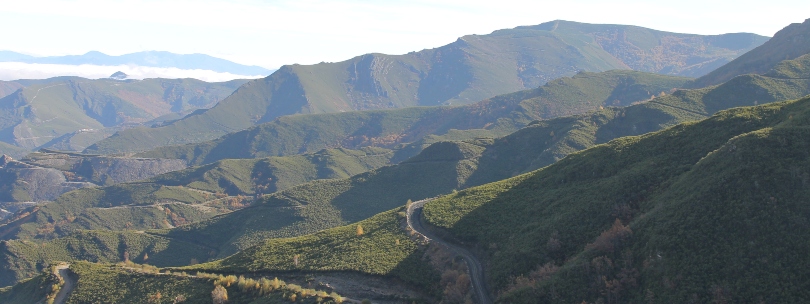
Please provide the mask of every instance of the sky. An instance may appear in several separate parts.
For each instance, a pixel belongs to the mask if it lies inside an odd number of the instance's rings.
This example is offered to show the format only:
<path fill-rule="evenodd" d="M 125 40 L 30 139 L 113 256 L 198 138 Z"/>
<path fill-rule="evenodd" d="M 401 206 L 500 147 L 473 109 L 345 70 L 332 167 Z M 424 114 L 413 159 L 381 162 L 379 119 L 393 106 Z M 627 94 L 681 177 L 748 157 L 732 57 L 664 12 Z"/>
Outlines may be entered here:
<path fill-rule="evenodd" d="M 0 40 L 0 49 L 40 56 L 69 55 L 82 54 L 92 50 L 115 55 L 151 50 L 167 51 L 181 54 L 202 53 L 240 63 L 274 69 L 285 64 L 309 64 L 340 61 L 371 52 L 397 54 L 437 47 L 454 41 L 461 36 L 471 34 L 486 34 L 498 29 L 537 24 L 558 19 L 590 23 L 627 24 L 674 32 L 702 34 L 718 34 L 734 32 L 748 32 L 769 36 L 790 23 L 802 22 L 810 16 L 810 1 L 747 1 L 707 1 L 703 0 L 655 1 L 620 0 L 607 1 L 587 0 L 560 1 L 470 0 L 392 0 L 388 1 L 258 0 L 64 0 L 0 0 L 0 28 L 5 29 Z M 9 67 L 0 66 L 0 73 Z"/>

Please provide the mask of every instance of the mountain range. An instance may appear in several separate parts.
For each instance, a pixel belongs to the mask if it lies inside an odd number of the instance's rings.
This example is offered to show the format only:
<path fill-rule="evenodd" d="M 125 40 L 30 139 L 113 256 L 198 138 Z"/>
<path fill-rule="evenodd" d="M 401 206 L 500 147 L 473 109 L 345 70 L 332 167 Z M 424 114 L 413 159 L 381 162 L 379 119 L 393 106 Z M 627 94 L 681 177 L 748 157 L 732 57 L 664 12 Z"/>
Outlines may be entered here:
<path fill-rule="evenodd" d="M 44 151 L 17 160 L 0 158 L 0 186 L 10 190 L 0 228 L 0 286 L 0 301 L 5 303 L 54 302 L 203 302 L 227 299 L 234 303 L 337 303 L 367 298 L 374 301 L 412 303 L 558 303 L 803 302 L 810 298 L 804 274 L 808 212 L 810 97 L 810 52 L 803 43 L 808 22 L 790 25 L 763 44 L 755 35 L 682 36 L 629 26 L 593 25 L 559 21 L 463 38 L 449 46 L 400 56 L 370 55 L 355 57 L 402 58 L 459 49 L 462 55 L 447 77 L 426 78 L 452 60 L 431 61 L 411 104 L 395 104 L 389 107 L 420 105 L 421 86 L 445 85 L 438 93 L 453 87 L 467 62 L 471 76 L 461 93 L 434 106 L 393 109 L 383 106 L 317 109 L 317 92 L 335 92 L 333 107 L 353 98 L 357 83 L 329 76 L 327 67 L 347 68 L 339 63 L 284 67 L 266 79 L 248 82 L 210 110 L 198 110 L 183 119 L 154 123 L 155 127 L 124 130 L 85 149 L 97 153 L 139 152 L 112 156 Z M 619 60 L 628 67 L 534 78 L 537 84 L 468 101 L 460 99 L 483 87 L 503 85 L 512 76 L 510 47 L 536 52 L 526 40 L 554 37 L 568 46 L 557 55 L 589 58 L 577 64 L 596 64 L 595 58 Z M 40 170 L 91 186 L 56 195 L 52 202 L 27 202 L 34 185 L 21 177 L 24 170 Z M 387 85 L 361 102 L 380 100 L 398 75 L 395 64 L 372 77 Z M 307 110 L 288 116 L 267 114 L 300 95 Z M 474 69 L 502 62 L 507 73 L 486 79 Z M 176 172 L 140 171 L 160 163 L 179 165 Z M 131 175 L 111 169 L 131 165 Z M 255 120 L 228 122 L 247 118 L 246 113 L 258 114 Z M 328 91 L 330 80 L 344 89 Z M 705 55 L 686 60 L 685 53 Z M 746 55 L 733 54 L 747 47 Z"/>
<path fill-rule="evenodd" d="M 107 153 L 142 151 L 162 146 L 198 142 L 212 139 L 287 115 L 306 114 L 423 106 L 468 104 L 498 95 L 533 88 L 560 77 L 574 75 L 581 71 L 596 72 L 617 69 L 631 69 L 648 72 L 695 77 L 700 76 L 765 42 L 768 38 L 752 34 L 730 34 L 711 36 L 672 33 L 631 26 L 586 24 L 566 21 L 552 21 L 541 25 L 495 31 L 487 35 L 470 35 L 444 46 L 401 55 L 367 54 L 341 62 L 310 65 L 286 65 L 266 78 L 250 81 L 210 110 L 185 118 L 170 125 L 153 128 L 139 128 L 121 131 L 115 136 L 100 142 L 98 146 L 116 148 L 92 149 L 87 151 Z"/>
<path fill-rule="evenodd" d="M 80 55 L 53 56 L 39 57 L 27 55 L 10 51 L 0 51 L 0 62 L 13 62 L 68 65 L 87 65 L 110 66 L 128 65 L 165 68 L 176 68 L 186 70 L 204 70 L 248 76 L 269 75 L 274 71 L 257 66 L 251 66 L 239 64 L 226 60 L 203 54 L 178 54 L 162 51 L 146 51 L 114 56 L 108 55 L 97 51 L 93 51 Z"/>

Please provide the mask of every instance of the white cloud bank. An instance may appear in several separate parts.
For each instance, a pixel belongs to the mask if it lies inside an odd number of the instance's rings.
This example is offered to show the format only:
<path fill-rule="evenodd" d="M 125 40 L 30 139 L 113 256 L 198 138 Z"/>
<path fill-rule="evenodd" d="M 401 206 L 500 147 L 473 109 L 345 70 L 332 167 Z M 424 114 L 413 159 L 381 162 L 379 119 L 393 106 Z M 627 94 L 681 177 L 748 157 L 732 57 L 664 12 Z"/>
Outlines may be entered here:
<path fill-rule="evenodd" d="M 238 75 L 199 69 L 191 70 L 185 70 L 177 68 L 165 68 L 128 65 L 108 66 L 88 65 L 35 64 L 16 62 L 0 62 L 0 80 L 35 79 L 42 79 L 60 76 L 77 76 L 91 79 L 106 78 L 118 71 L 125 73 L 131 79 L 158 78 L 168 78 L 172 79 L 183 78 L 192 78 L 210 82 L 218 82 L 227 81 L 235 79 L 253 79 L 265 77 L 267 75 Z"/>

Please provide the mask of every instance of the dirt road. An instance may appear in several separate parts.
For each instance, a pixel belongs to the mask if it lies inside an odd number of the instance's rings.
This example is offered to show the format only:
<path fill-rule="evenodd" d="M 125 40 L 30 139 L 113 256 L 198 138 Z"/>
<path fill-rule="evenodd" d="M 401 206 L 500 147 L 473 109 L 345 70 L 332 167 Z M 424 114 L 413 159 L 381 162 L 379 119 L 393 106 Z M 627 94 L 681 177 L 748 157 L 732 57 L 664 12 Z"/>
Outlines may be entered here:
<path fill-rule="evenodd" d="M 472 253 L 465 249 L 441 239 L 436 236 L 423 225 L 421 216 L 424 205 L 432 199 L 427 199 L 411 203 L 407 210 L 407 218 L 408 226 L 416 232 L 424 237 L 429 241 L 433 241 L 441 244 L 445 246 L 455 253 L 463 258 L 468 268 L 472 286 L 479 303 L 485 304 L 489 304 L 493 303 L 486 286 L 482 264 Z"/>
<path fill-rule="evenodd" d="M 59 291 L 54 301 L 55 304 L 62 304 L 66 302 L 67 298 L 72 291 L 75 287 L 76 283 L 74 279 L 72 275 L 71 277 L 69 268 L 70 264 L 64 264 L 56 267 L 57 273 L 54 273 L 59 276 L 64 280 L 64 284 Z"/>

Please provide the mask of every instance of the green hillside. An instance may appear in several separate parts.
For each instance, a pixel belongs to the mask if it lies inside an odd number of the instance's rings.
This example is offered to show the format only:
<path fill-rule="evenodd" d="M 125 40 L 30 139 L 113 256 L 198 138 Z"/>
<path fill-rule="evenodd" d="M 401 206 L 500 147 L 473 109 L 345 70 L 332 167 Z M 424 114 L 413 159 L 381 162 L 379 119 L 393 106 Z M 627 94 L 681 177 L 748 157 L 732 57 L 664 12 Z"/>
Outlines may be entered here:
<path fill-rule="evenodd" d="M 165 296 L 168 292 L 150 284 L 140 287 L 144 280 L 159 280 L 160 284 L 173 276 L 181 282 L 187 279 L 207 281 L 211 276 L 201 275 L 199 271 L 245 276 L 261 283 L 260 276 L 278 272 L 286 277 L 304 279 L 312 289 L 313 280 L 330 290 L 329 282 L 336 279 L 340 282 L 354 281 L 361 284 L 386 282 L 401 297 L 412 298 L 432 297 L 442 294 L 438 284 L 448 284 L 449 277 L 442 277 L 432 262 L 453 263 L 452 258 L 420 244 L 401 227 L 405 218 L 399 207 L 352 225 L 334 228 L 313 234 L 294 238 L 272 240 L 223 260 L 194 265 L 194 261 L 205 258 L 210 249 L 191 244 L 174 241 L 147 233 L 88 231 L 40 244 L 22 241 L 3 241 L 5 256 L 27 256 L 34 261 L 24 269 L 15 268 L 16 273 L 8 270 L 9 266 L 21 266 L 5 261 L 3 272 L 8 275 L 34 275 L 54 261 L 67 261 L 74 264 L 69 268 L 78 276 L 80 286 L 84 282 L 90 290 L 77 289 L 75 300 L 90 297 L 96 301 L 107 302 L 117 298 L 122 293 L 132 293 L 137 285 L 138 293 L 154 294 L 158 289 Z M 42 275 L 0 290 L 0 299 L 39 295 L 31 285 L 44 284 Z M 123 260 L 126 255 L 135 263 L 187 265 L 191 262 L 192 266 L 178 267 L 156 274 L 156 269 L 128 264 L 119 264 L 119 268 L 80 262 L 84 260 L 110 263 Z M 117 287 L 124 290 L 112 292 L 105 289 L 125 282 L 121 280 L 131 280 L 128 287 Z M 256 293 L 239 294 L 240 290 L 228 289 L 229 296 L 256 297 Z M 301 296 L 299 288 L 288 284 L 287 297 L 293 290 Z M 360 292 L 349 287 L 334 286 L 340 294 L 343 288 L 354 293 Z M 320 274 L 330 274 L 335 279 L 316 277 Z M 174 290 L 169 292 L 187 291 L 186 296 L 192 296 L 196 291 Z M 197 277 L 189 277 L 185 273 L 197 273 Z M 104 248 L 117 248 L 107 253 Z M 230 299 L 239 303 L 238 297 Z M 4 279 L 2 283 L 14 283 Z M 361 228 L 362 233 L 358 233 L 358 224 Z"/>
<path fill-rule="evenodd" d="M 344 179 L 320 180 L 293 187 L 264 197 L 262 201 L 250 207 L 204 221 L 160 232 L 171 238 L 180 239 L 219 249 L 218 257 L 223 257 L 257 244 L 264 239 L 299 236 L 363 220 L 376 214 L 402 205 L 409 199 L 419 199 L 448 192 L 460 186 L 475 166 L 474 158 L 484 149 L 481 143 L 439 143 L 426 150 L 423 154 L 446 156 L 420 160 L 416 158 L 394 166 L 385 167 Z M 439 150 L 446 150 L 442 153 L 432 153 Z"/>
<path fill-rule="evenodd" d="M 365 54 L 342 62 L 284 66 L 268 77 L 248 83 L 210 110 L 163 127 L 125 130 L 87 150 L 99 153 L 137 152 L 164 146 L 200 142 L 209 140 L 287 115 L 325 113 L 420 106 L 453 105 L 468 104 L 506 93 L 535 88 L 551 80 L 585 71 L 596 72 L 618 69 L 630 69 L 646 72 L 694 77 L 703 75 L 766 41 L 766 37 L 750 34 L 731 34 L 712 36 L 670 33 L 632 26 L 587 24 L 565 21 L 553 21 L 538 25 L 501 30 L 485 35 L 468 35 L 444 46 L 401 55 Z"/>
<path fill-rule="evenodd" d="M 294 238 L 272 239 L 221 260 L 203 264 L 189 266 L 180 269 L 194 271 L 211 271 L 227 273 L 240 273 L 282 271 L 316 272 L 337 271 L 353 271 L 369 274 L 394 277 L 427 291 L 433 291 L 440 278 L 439 273 L 424 260 L 425 253 L 401 226 L 405 219 L 401 211 L 402 207 L 370 217 L 355 224 L 329 229 L 316 233 Z M 358 224 L 364 233 L 358 235 Z"/>
<path fill-rule="evenodd" d="M 225 158 L 250 158 L 297 154 L 317 151 L 326 147 L 340 146 L 352 149 L 367 146 L 397 148 L 400 144 L 423 140 L 415 148 L 404 150 L 398 160 L 417 154 L 419 150 L 431 143 L 443 140 L 454 140 L 501 136 L 511 133 L 534 120 L 585 113 L 604 106 L 626 106 L 683 85 L 688 79 L 639 72 L 615 70 L 601 73 L 582 73 L 552 81 L 538 88 L 499 96 L 466 106 L 436 107 L 417 107 L 401 109 L 310 115 L 299 115 L 280 117 L 272 122 L 263 124 L 210 141 L 197 144 L 165 147 L 137 155 L 143 157 L 176 158 L 187 160 L 193 164 L 209 163 Z M 120 142 L 107 141 L 96 144 L 87 151 L 108 151 L 106 144 L 116 144 Z"/>
<path fill-rule="evenodd" d="M 791 24 L 778 32 L 770 40 L 723 66 L 699 78 L 691 85 L 694 87 L 701 87 L 719 84 L 727 81 L 736 76 L 746 74 L 764 74 L 773 68 L 782 61 L 794 59 L 803 55 L 810 53 L 810 19 L 806 19 L 802 24 L 797 23 Z"/>
<path fill-rule="evenodd" d="M 25 217 L 12 218 L 0 223 L 0 239 L 12 239 L 51 238 L 64 235 L 79 229 L 104 229 L 108 230 L 169 228 L 202 220 L 249 205 L 254 196 L 271 193 L 314 180 L 344 178 L 387 165 L 393 154 L 390 150 L 375 148 L 365 148 L 361 150 L 329 149 L 312 154 L 256 159 L 228 159 L 204 166 L 166 173 L 145 181 L 119 184 L 104 187 L 79 189 L 60 196 L 53 202 L 38 206 Z M 30 199 L 23 192 L 14 197 L 14 192 L 25 188 L 15 182 L 16 175 L 8 176 L 0 173 L 0 186 L 8 185 L 13 197 L 0 197 L 6 201 Z M 33 155 L 36 161 L 53 163 L 51 154 Z"/>
<path fill-rule="evenodd" d="M 70 133 L 107 134 L 103 129 L 144 123 L 167 114 L 188 112 L 197 109 L 210 107 L 229 95 L 247 80 L 237 80 L 219 83 L 209 83 L 192 79 L 153 79 L 122 81 L 103 79 L 94 80 L 75 77 L 62 77 L 31 84 L 14 93 L 0 99 L 0 141 L 28 149 L 39 147 Z M 83 150 L 87 146 L 61 147 Z M 86 141 L 79 140 L 73 142 L 78 144 Z"/>
<path fill-rule="evenodd" d="M 623 136 L 636 135 L 654 131 L 683 122 L 705 118 L 719 109 L 800 97 L 810 90 L 806 80 L 781 79 L 753 75 L 739 77 L 721 86 L 697 90 L 681 90 L 626 108 L 606 108 L 587 115 L 560 118 L 537 122 L 511 135 L 495 140 L 480 140 L 467 143 L 437 143 L 409 161 L 345 179 L 327 180 L 300 185 L 271 195 L 265 203 L 208 220 L 204 219 L 229 209 L 226 203 L 239 197 L 219 198 L 213 196 L 218 192 L 224 195 L 254 195 L 258 186 L 267 194 L 286 179 L 266 169 L 267 160 L 230 160 L 162 176 L 151 182 L 119 185 L 100 189 L 85 189 L 59 198 L 59 204 L 44 205 L 29 218 L 10 221 L 0 229 L 6 239 L 40 237 L 50 238 L 77 229 L 124 229 L 125 219 L 142 217 L 141 221 L 132 221 L 133 229 L 162 228 L 203 221 L 166 232 L 170 236 L 218 249 L 218 256 L 223 257 L 256 244 L 258 239 L 297 236 L 357 221 L 397 206 L 408 199 L 421 199 L 507 178 L 551 164 L 571 153 Z M 315 177 L 338 178 L 340 174 L 324 176 L 305 176 L 311 165 L 288 166 L 290 185 Z M 182 202 L 167 206 L 172 210 L 184 207 L 180 217 L 161 212 L 154 206 L 143 207 L 127 206 L 135 203 L 150 205 L 163 200 Z M 70 223 L 57 223 L 70 215 L 83 220 Z M 206 212 L 182 203 L 214 207 Z M 53 220 L 60 229 L 42 232 Z M 275 178 L 276 185 L 264 183 L 266 177 Z M 371 166 L 358 166 L 358 171 L 367 169 Z M 408 109 L 417 112 L 426 108 Z M 289 160 L 307 158 L 296 156 Z"/>
<path fill-rule="evenodd" d="M 76 261 L 81 260 L 94 262 L 113 263 L 123 261 L 127 256 L 133 262 L 149 264 L 159 266 L 169 266 L 188 265 L 194 261 L 204 261 L 210 258 L 211 249 L 180 241 L 175 241 L 162 237 L 139 232 L 79 231 L 66 237 L 43 243 L 16 240 L 2 241 L 0 247 L 0 285 L 4 286 L 11 285 L 23 279 L 33 277 L 46 266 L 56 261 Z"/>
<path fill-rule="evenodd" d="M 102 264 L 83 262 L 77 262 L 69 265 L 67 277 L 54 275 L 50 272 L 45 272 L 34 278 L 11 287 L 0 289 L 0 299 L 5 303 L 46 303 L 46 297 L 55 296 L 55 292 L 63 288 L 72 287 L 64 303 L 208 303 L 214 299 L 214 290 L 219 286 L 223 292 L 217 293 L 221 303 L 250 303 L 257 304 L 289 302 L 302 303 L 323 303 L 328 304 L 341 303 L 344 299 L 333 291 L 328 293 L 329 288 L 314 288 L 286 282 L 277 278 L 258 277 L 250 278 L 199 273 L 195 274 L 162 272 L 154 266 L 130 264 Z M 72 285 L 66 284 L 69 280 Z"/>
<path fill-rule="evenodd" d="M 224 159 L 211 164 L 168 173 L 152 178 L 148 182 L 169 186 L 177 186 L 181 185 L 211 192 L 225 193 L 231 195 L 245 195 L 268 194 L 310 181 L 318 179 L 326 179 L 345 178 L 390 164 L 394 152 L 381 148 L 368 147 L 357 150 L 351 150 L 342 148 L 321 150 L 316 153 L 254 159 Z"/>
<path fill-rule="evenodd" d="M 772 70 L 763 75 L 776 78 L 801 79 L 805 79 L 810 78 L 810 51 L 809 53 L 798 57 L 792 60 L 787 60 L 779 62 Z"/>
<path fill-rule="evenodd" d="M 808 262 L 800 253 L 809 249 L 801 236 L 809 231 L 801 224 L 810 216 L 802 202 L 807 195 L 806 171 L 810 118 L 810 99 L 723 111 L 704 121 L 688 123 L 647 135 L 621 138 L 572 155 L 546 168 L 506 180 L 458 192 L 428 203 L 425 209 L 425 219 L 478 249 L 487 262 L 488 279 L 495 292 L 505 302 L 558 302 L 601 301 L 636 302 L 652 299 L 663 302 L 759 301 L 772 302 L 801 302 L 807 298 L 803 269 Z"/>

